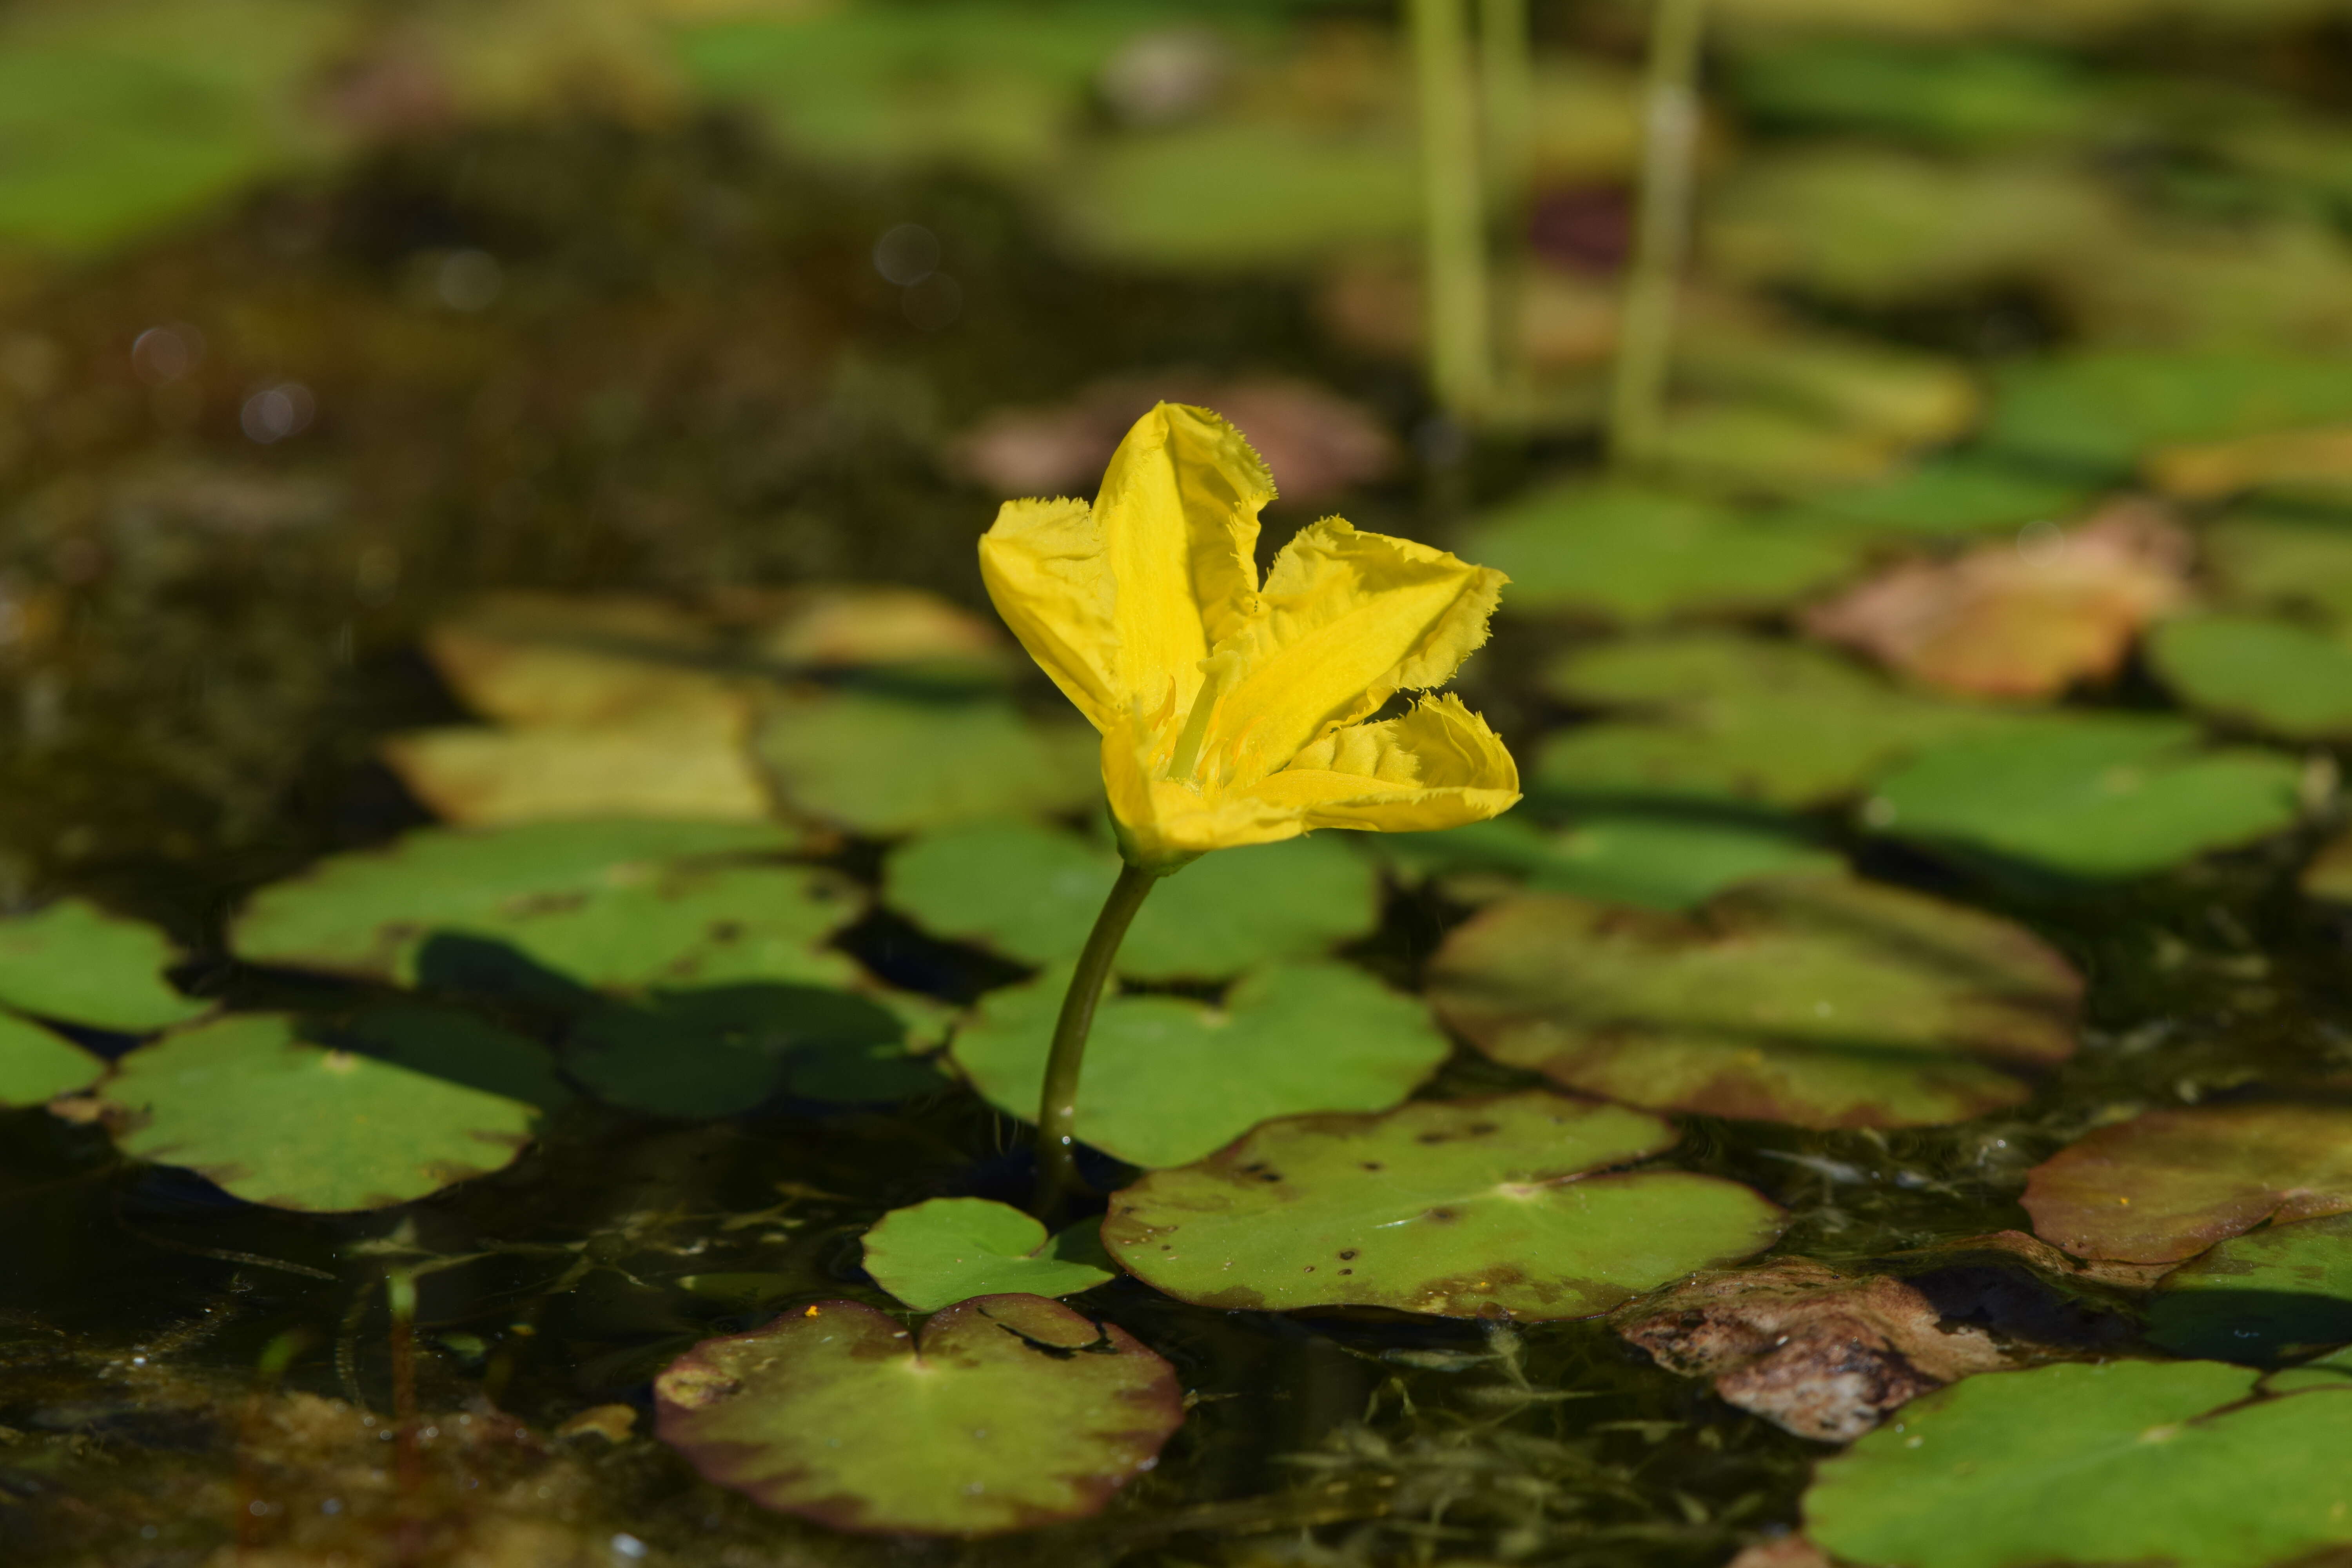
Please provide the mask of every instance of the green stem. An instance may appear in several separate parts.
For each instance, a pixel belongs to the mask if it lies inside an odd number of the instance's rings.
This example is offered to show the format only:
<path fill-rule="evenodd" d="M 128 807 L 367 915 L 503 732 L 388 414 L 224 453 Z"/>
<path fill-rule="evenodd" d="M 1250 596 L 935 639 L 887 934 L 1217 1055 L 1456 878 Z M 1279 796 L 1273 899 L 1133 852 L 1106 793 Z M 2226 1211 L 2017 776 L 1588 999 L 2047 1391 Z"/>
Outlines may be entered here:
<path fill-rule="evenodd" d="M 1484 411 L 1493 383 L 1485 233 L 1485 190 L 1480 174 L 1478 113 L 1471 79 L 1465 0 L 1412 0 L 1411 14 L 1421 116 L 1430 368 L 1437 400 L 1456 418 L 1472 418 Z"/>
<path fill-rule="evenodd" d="M 1610 421 L 1610 454 L 1620 465 L 1639 466 L 1654 460 L 1663 436 L 1676 296 L 1687 245 L 1696 149 L 1700 120 L 1696 79 L 1706 0 L 1655 0 L 1643 94 L 1644 143 L 1634 249 L 1624 291 Z"/>
<path fill-rule="evenodd" d="M 1517 259 L 1528 215 L 1532 151 L 1531 137 L 1534 93 L 1528 0 L 1480 0 L 1478 79 L 1484 118 L 1483 149 L 1488 190 L 1489 240 L 1497 233 L 1511 237 L 1507 255 Z M 1524 344 L 1525 266 L 1515 265 L 1490 275 L 1489 328 L 1491 390 L 1500 405 L 1526 406 L 1529 379 Z"/>
<path fill-rule="evenodd" d="M 1124 863 L 1085 945 L 1057 1020 L 1045 1072 L 1038 1121 L 1038 1173 L 1035 1205 L 1041 1215 L 1050 1215 L 1066 1195 L 1081 1190 L 1075 1166 L 1075 1117 L 1085 1049 L 1098 1001 L 1111 976 L 1113 963 L 1128 928 L 1158 877 L 1152 873 Z"/>

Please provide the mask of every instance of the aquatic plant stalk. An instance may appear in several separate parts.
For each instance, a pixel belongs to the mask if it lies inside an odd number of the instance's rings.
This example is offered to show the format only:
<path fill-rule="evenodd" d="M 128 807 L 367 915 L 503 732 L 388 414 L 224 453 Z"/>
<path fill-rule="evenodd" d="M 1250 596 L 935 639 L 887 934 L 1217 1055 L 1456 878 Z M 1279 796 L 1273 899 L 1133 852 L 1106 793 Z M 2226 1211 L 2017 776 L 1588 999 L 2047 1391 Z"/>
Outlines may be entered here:
<path fill-rule="evenodd" d="M 1677 294 L 1688 240 L 1699 114 L 1696 78 L 1706 0 L 1655 0 L 1643 92 L 1644 141 L 1634 249 L 1624 289 L 1609 426 L 1610 456 L 1622 466 L 1636 467 L 1654 461 L 1663 435 Z"/>
<path fill-rule="evenodd" d="M 1532 163 L 1533 76 L 1528 0 L 1478 0 L 1478 89 L 1484 132 L 1482 153 L 1486 178 L 1487 237 L 1523 232 L 1528 218 Z M 1526 406 L 1528 397 L 1528 372 L 1520 324 L 1524 316 L 1524 268 L 1515 268 L 1489 277 L 1486 327 L 1492 394 L 1506 405 Z"/>
<path fill-rule="evenodd" d="M 1420 110 L 1423 163 L 1429 363 L 1433 387 L 1441 405 L 1458 417 L 1475 416 L 1487 405 L 1493 388 L 1492 325 L 1487 286 L 1483 182 L 1480 174 L 1478 112 L 1470 69 L 1465 0 L 1412 0 L 1411 13 Z"/>
<path fill-rule="evenodd" d="M 1081 1189 L 1075 1167 L 1075 1114 L 1085 1049 L 1100 996 L 1110 980 L 1114 962 L 1129 926 L 1159 876 L 1125 862 L 1088 936 L 1059 1013 L 1046 1068 L 1038 1121 L 1038 1167 L 1035 1206 L 1041 1217 L 1048 1216 L 1066 1196 Z"/>

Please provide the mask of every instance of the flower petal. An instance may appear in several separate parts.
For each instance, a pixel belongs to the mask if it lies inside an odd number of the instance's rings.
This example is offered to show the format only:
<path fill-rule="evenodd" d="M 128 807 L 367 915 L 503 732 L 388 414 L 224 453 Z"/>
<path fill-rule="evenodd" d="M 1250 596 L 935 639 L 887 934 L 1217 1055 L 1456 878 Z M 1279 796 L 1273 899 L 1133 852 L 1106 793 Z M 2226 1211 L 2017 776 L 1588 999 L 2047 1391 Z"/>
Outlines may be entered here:
<path fill-rule="evenodd" d="M 1126 706 L 1117 690 L 1118 640 L 1114 616 L 1114 583 L 1092 509 L 1083 501 L 1031 500 L 1006 501 L 978 547 L 982 578 L 996 609 L 1028 653 L 1099 731 L 1107 730 Z"/>
<path fill-rule="evenodd" d="M 1239 796 L 1293 814 L 1307 826 L 1408 832 L 1451 827 L 1499 816 L 1521 798 L 1516 764 L 1497 735 L 1452 693 L 1423 701 L 1397 720 L 1340 728 L 1307 748 L 1291 765 L 1265 778 Z"/>
<path fill-rule="evenodd" d="M 1191 704 L 1201 679 L 1198 665 L 1215 643 L 1234 634 L 1255 610 L 1257 584 L 1255 553 L 1259 511 L 1276 492 L 1263 461 L 1233 426 L 1206 409 L 1161 403 L 1133 425 L 1110 461 L 1093 512 L 1116 591 L 1113 611 L 1118 647 L 1116 690 L 1159 707 L 1172 690 L 1179 709 Z"/>
<path fill-rule="evenodd" d="M 1411 541 L 1360 531 L 1336 517 L 1302 530 L 1278 554 L 1260 598 L 1261 611 L 1218 649 L 1238 653 L 1243 671 L 1223 695 L 1204 751 L 1213 777 L 1228 788 L 1246 787 L 1284 767 L 1318 739 L 1371 712 L 1398 690 L 1440 685 L 1485 639 L 1506 576 Z"/>
<path fill-rule="evenodd" d="M 1107 797 L 1117 824 L 1121 853 L 1132 865 L 1164 873 L 1209 850 L 1271 842 L 1298 835 L 1307 826 L 1297 813 L 1280 805 L 1247 798 L 1211 801 L 1195 786 L 1160 776 L 1169 743 L 1171 724 L 1164 721 L 1156 726 L 1139 703 L 1127 721 L 1104 733 L 1101 758 Z"/>

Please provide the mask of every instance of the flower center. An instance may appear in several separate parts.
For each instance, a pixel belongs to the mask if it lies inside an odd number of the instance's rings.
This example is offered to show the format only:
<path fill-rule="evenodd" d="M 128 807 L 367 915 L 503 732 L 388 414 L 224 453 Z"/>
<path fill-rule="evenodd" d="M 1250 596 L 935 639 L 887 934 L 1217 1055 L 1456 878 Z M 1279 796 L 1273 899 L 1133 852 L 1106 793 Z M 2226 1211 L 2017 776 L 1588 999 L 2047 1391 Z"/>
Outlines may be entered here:
<path fill-rule="evenodd" d="M 1230 651 L 1207 658 L 1197 666 L 1204 676 L 1177 742 L 1166 775 L 1170 779 L 1194 784 L 1210 720 L 1223 691 L 1240 672 L 1242 662 L 1239 654 Z"/>

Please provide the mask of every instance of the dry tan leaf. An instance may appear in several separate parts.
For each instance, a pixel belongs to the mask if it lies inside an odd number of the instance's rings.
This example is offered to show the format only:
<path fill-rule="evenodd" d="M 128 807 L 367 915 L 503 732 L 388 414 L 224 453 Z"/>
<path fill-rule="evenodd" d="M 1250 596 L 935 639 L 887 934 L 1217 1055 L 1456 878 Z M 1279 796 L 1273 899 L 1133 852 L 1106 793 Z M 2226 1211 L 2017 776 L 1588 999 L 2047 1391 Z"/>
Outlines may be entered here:
<path fill-rule="evenodd" d="M 2144 468 L 2149 481 L 2168 494 L 2190 500 L 2218 500 L 2242 490 L 2270 486 L 2352 491 L 2352 427 L 2334 426 L 2263 434 L 2232 440 L 2165 447 L 2149 457 Z"/>
<path fill-rule="evenodd" d="M 1933 686 L 1978 696 L 2050 696 L 2078 681 L 2112 676 L 2143 626 L 2186 600 L 2189 540 L 2158 502 L 2127 498 L 2110 504 L 2074 530 L 2028 531 L 2016 543 L 1988 544 L 1950 561 L 1907 561 L 1805 615 L 1809 633 L 1864 649 L 1895 668 Z"/>
<path fill-rule="evenodd" d="M 696 716 L 685 721 L 598 727 L 538 726 L 511 730 L 458 727 L 415 731 L 385 739 L 382 753 L 407 788 L 444 820 L 467 826 L 614 816 L 732 821 L 761 821 L 771 815 L 769 797 L 746 748 L 751 707 L 746 700 L 727 712 Z"/>
<path fill-rule="evenodd" d="M 757 620 L 763 624 L 755 635 L 757 653 L 771 661 L 794 668 L 868 667 L 936 662 L 999 663 L 1006 655 L 1005 640 L 992 624 L 938 595 L 908 588 L 832 586 L 793 591 L 779 596 Z"/>
<path fill-rule="evenodd" d="M 701 621 L 662 601 L 630 597 L 584 597 L 514 594 L 491 596 L 429 629 L 423 641 L 436 668 L 471 710 L 487 718 L 513 724 L 575 726 L 658 723 L 709 726 L 739 721 L 743 698 L 736 683 L 695 664 L 715 653 L 715 639 Z"/>

